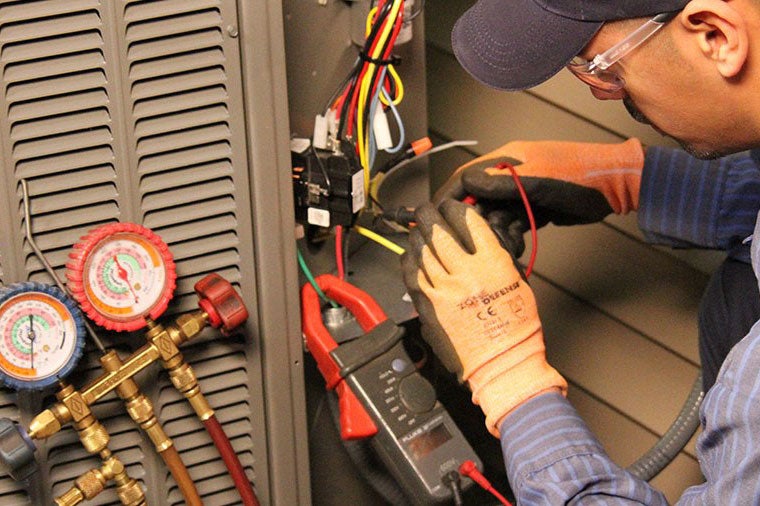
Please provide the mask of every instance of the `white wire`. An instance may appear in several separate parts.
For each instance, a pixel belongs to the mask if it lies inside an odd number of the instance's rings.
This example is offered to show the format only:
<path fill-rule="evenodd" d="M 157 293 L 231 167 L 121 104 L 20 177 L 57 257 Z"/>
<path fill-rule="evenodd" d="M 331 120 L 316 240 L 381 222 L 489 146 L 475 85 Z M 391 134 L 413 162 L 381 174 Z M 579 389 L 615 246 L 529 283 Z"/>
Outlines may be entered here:
<path fill-rule="evenodd" d="M 393 173 L 410 163 L 411 163 L 423 157 L 446 150 L 452 148 L 462 146 L 470 146 L 478 144 L 478 141 L 474 140 L 460 140 L 456 141 L 453 141 L 434 147 L 429 150 L 410 158 L 400 162 L 387 171 L 383 180 L 387 179 Z"/>
<path fill-rule="evenodd" d="M 446 150 L 452 148 L 462 146 L 470 146 L 478 144 L 478 141 L 474 140 L 459 140 L 457 141 L 453 141 L 434 147 L 429 150 L 414 156 L 414 157 L 401 161 L 386 172 L 382 178 L 378 180 L 374 193 L 379 195 L 380 189 L 384 181 L 385 181 L 395 172 L 412 162 L 423 157 Z"/>

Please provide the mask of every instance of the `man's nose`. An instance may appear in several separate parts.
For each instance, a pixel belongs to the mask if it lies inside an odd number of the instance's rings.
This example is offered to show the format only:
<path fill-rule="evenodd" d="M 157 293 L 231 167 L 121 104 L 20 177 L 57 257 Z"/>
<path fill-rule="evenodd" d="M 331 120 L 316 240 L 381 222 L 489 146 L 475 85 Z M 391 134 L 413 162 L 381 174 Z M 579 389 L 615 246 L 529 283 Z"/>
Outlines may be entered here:
<path fill-rule="evenodd" d="M 625 98 L 626 94 L 624 88 L 616 91 L 607 91 L 601 90 L 593 87 L 589 87 L 593 96 L 597 99 L 602 100 L 621 100 Z"/>

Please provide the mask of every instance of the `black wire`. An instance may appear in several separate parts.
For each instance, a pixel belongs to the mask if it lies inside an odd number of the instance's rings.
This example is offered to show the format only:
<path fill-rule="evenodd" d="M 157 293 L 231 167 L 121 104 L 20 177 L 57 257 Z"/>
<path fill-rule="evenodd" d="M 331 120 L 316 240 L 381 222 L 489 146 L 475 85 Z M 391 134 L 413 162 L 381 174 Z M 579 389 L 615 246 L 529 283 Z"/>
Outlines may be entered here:
<path fill-rule="evenodd" d="M 459 473 L 455 471 L 451 471 L 443 477 L 442 481 L 451 489 L 454 503 L 457 506 L 463 506 L 462 492 L 461 487 L 461 483 Z"/>
<path fill-rule="evenodd" d="M 353 96 L 356 91 L 356 83 L 362 65 L 357 65 L 354 69 L 350 78 L 351 82 L 348 92 L 343 102 L 339 117 L 339 127 L 337 133 L 337 138 L 342 141 L 343 138 L 343 132 L 347 116 L 348 109 L 353 98 Z"/>
<path fill-rule="evenodd" d="M 358 78 L 366 62 L 360 57 L 351 74 L 353 76 L 351 86 L 341 109 L 340 122 L 338 132 L 338 138 L 342 140 L 347 116 L 348 108 L 353 100 L 353 96 L 358 92 Z M 385 20 L 388 16 L 391 10 L 392 2 L 386 2 L 381 11 L 377 14 L 376 19 L 366 39 L 362 51 L 364 55 L 368 54 Z M 386 41 L 386 45 L 380 54 L 384 54 L 388 41 Z"/>

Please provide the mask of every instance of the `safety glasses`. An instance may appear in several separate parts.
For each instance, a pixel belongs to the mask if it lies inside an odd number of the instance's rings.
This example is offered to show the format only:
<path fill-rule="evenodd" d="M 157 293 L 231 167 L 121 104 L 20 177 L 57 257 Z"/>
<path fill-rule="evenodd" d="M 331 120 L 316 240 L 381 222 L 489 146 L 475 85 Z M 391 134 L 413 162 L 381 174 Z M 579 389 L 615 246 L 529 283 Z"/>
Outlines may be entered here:
<path fill-rule="evenodd" d="M 604 52 L 595 56 L 590 62 L 580 57 L 575 57 L 566 67 L 582 81 L 592 87 L 605 92 L 616 92 L 625 86 L 625 80 L 614 71 L 608 69 L 614 64 L 631 52 L 652 36 L 677 14 L 677 12 L 660 13 L 648 21 L 617 44 Z"/>

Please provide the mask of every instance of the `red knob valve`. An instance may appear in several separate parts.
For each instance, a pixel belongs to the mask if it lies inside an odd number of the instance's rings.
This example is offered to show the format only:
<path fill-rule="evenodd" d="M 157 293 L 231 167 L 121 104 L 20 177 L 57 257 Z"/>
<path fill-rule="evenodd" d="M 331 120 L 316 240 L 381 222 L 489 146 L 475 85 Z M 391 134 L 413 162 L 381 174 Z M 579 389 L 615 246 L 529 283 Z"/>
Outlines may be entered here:
<path fill-rule="evenodd" d="M 229 282 L 217 274 L 213 273 L 206 276 L 196 283 L 194 288 L 200 299 L 199 304 L 200 308 L 208 314 L 210 325 L 215 328 L 219 328 L 223 334 L 227 335 L 246 321 L 248 317 L 248 312 L 241 297 Z"/>

